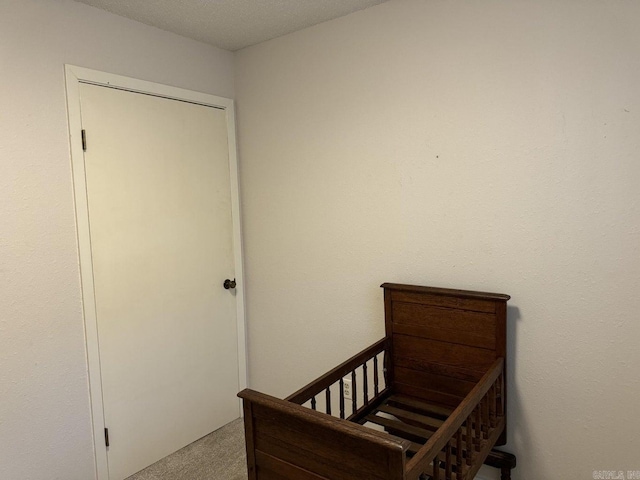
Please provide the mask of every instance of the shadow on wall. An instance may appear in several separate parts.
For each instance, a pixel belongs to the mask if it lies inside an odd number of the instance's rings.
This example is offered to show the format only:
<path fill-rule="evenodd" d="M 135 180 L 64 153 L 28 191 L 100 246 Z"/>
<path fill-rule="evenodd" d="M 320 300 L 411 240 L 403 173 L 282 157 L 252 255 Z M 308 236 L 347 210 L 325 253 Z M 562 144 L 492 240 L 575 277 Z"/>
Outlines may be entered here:
<path fill-rule="evenodd" d="M 522 319 L 521 312 L 517 306 L 507 306 L 507 345 L 508 359 L 507 363 L 508 403 L 507 444 L 499 449 L 515 454 L 518 458 L 519 465 L 527 453 L 534 451 L 528 434 L 529 430 L 523 410 L 523 405 L 518 388 L 518 371 L 516 345 L 516 340 L 518 336 L 519 324 Z M 478 478 L 488 480 L 500 479 L 500 473 L 495 469 L 487 467 L 483 467 Z M 553 478 L 553 472 L 537 471 L 537 478 Z M 520 478 L 518 466 L 512 472 L 512 479 L 516 480 Z"/>
<path fill-rule="evenodd" d="M 530 451 L 526 435 L 527 429 L 525 425 L 520 421 L 521 417 L 520 413 L 522 404 L 516 382 L 518 366 L 517 367 L 516 343 L 518 327 L 520 321 L 522 318 L 518 306 L 507 306 L 507 344 L 508 366 L 507 378 L 508 384 L 508 389 L 507 393 L 508 397 L 507 413 L 508 417 L 507 430 L 507 444 L 504 449 L 509 452 L 517 454 Z M 513 472 L 512 478 L 515 480 L 519 478 L 517 465 Z"/>
<path fill-rule="evenodd" d="M 497 449 L 515 454 L 519 464 L 520 459 L 518 455 L 525 455 L 531 448 L 526 435 L 527 429 L 522 420 L 519 392 L 516 387 L 517 370 L 516 357 L 516 343 L 518 324 L 521 319 L 519 307 L 507 305 L 507 312 L 507 389 L 507 444 Z M 479 480 L 500 480 L 500 475 L 499 469 L 483 466 L 476 477 Z M 512 479 L 516 480 L 520 478 L 518 474 L 518 466 L 512 472 Z M 539 478 L 548 478 L 542 474 Z"/>
<path fill-rule="evenodd" d="M 507 393 L 508 397 L 507 404 L 508 419 L 507 428 L 507 444 L 505 450 L 517 455 L 515 446 L 520 447 L 524 438 L 522 434 L 525 430 L 519 421 L 519 415 L 521 404 L 517 388 L 516 378 L 517 366 L 516 343 L 518 324 L 522 317 L 519 308 L 515 306 L 507 306 L 507 366 L 508 370 L 507 375 L 508 388 Z M 517 451 L 523 451 L 518 448 Z"/>

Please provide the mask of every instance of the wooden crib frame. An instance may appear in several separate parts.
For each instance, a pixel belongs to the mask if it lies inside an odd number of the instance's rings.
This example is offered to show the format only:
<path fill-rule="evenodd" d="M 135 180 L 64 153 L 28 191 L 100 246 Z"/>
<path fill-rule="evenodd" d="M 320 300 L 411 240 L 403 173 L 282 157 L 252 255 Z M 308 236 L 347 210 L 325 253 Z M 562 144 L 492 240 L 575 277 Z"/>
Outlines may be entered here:
<path fill-rule="evenodd" d="M 506 306 L 508 295 L 384 283 L 386 337 L 382 339 L 283 400 L 248 389 L 238 393 L 243 400 L 249 480 L 471 480 L 484 463 L 501 469 L 503 480 L 508 480 L 515 463 L 515 456 L 491 449 L 506 442 Z M 351 381 L 352 399 L 344 398 L 345 383 Z M 366 427 L 365 423 L 377 425 L 378 430 Z"/>

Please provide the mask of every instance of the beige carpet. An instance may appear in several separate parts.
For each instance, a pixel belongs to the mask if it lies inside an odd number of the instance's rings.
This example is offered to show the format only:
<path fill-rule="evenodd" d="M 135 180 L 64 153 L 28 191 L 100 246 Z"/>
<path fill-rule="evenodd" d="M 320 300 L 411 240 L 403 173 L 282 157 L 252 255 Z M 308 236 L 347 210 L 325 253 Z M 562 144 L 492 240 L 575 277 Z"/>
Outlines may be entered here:
<path fill-rule="evenodd" d="M 127 480 L 247 480 L 243 424 L 241 419 L 239 419 L 191 444 L 128 478 Z"/>

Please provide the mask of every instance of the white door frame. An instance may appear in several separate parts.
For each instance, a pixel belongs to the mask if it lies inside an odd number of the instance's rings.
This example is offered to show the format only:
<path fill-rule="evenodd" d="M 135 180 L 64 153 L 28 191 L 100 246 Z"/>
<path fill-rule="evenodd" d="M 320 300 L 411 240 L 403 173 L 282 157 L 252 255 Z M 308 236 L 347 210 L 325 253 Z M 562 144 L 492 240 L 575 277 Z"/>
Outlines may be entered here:
<path fill-rule="evenodd" d="M 247 359 L 243 272 L 243 255 L 241 230 L 234 102 L 230 99 L 159 84 L 70 65 L 65 65 L 67 101 L 77 229 L 86 345 L 96 473 L 98 480 L 109 480 L 106 446 L 104 448 L 104 431 L 105 425 L 99 350 L 89 226 L 88 207 L 82 138 L 81 109 L 79 87 L 81 83 L 86 83 L 205 105 L 225 110 L 227 122 L 231 191 L 232 225 L 235 274 L 237 283 L 236 298 L 238 344 L 238 378 L 240 391 L 247 387 Z M 239 401 L 238 411 L 240 417 L 242 410 Z"/>

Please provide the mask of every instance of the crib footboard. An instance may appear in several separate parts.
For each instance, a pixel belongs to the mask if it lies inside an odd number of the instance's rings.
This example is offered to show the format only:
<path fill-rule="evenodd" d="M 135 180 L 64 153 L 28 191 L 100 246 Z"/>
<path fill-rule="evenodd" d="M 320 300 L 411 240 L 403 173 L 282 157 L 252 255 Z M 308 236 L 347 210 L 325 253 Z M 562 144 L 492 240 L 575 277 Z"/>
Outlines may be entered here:
<path fill-rule="evenodd" d="M 410 442 L 317 412 L 291 402 L 278 399 L 252 390 L 246 389 L 239 394 L 243 402 L 249 480 L 351 480 L 356 478 L 363 480 L 404 480 L 406 455 Z"/>

